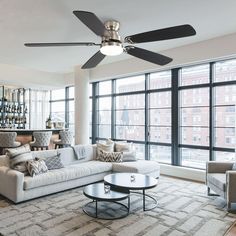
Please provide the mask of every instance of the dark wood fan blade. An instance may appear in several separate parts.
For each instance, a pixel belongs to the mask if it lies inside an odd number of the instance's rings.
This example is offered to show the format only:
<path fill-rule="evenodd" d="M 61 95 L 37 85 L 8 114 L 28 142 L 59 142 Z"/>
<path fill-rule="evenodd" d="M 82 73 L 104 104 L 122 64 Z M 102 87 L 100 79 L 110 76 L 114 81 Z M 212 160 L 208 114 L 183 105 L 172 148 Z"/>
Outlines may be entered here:
<path fill-rule="evenodd" d="M 126 46 L 126 52 L 131 55 L 133 56 L 155 64 L 161 65 L 165 65 L 171 62 L 173 59 L 163 55 L 153 52 L 143 49 L 131 46 Z"/>
<path fill-rule="evenodd" d="M 73 11 L 74 15 L 79 18 L 79 20 L 83 22 L 89 29 L 93 31 L 96 35 L 103 36 L 105 29 L 104 25 L 100 20 L 95 14 L 91 12 L 81 11 Z"/>
<path fill-rule="evenodd" d="M 49 47 L 66 46 L 100 46 L 100 44 L 96 44 L 92 42 L 71 42 L 67 43 L 25 43 L 24 45 L 27 47 Z"/>
<path fill-rule="evenodd" d="M 88 69 L 96 67 L 106 56 L 99 51 L 91 57 L 82 67 L 82 69 Z"/>
<path fill-rule="evenodd" d="M 186 37 L 195 35 L 196 33 L 195 29 L 190 25 L 186 24 L 185 25 L 181 25 L 167 28 L 151 31 L 133 35 L 129 36 L 127 36 L 124 41 L 132 44 L 135 43 L 141 43 L 157 41 L 172 39 Z"/>

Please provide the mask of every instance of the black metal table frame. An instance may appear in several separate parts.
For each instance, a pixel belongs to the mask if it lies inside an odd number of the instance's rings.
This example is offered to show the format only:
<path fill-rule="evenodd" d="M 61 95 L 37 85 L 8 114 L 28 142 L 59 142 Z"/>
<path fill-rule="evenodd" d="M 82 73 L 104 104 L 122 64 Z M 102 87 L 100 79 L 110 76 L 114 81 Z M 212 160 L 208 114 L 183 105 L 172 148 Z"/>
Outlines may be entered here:
<path fill-rule="evenodd" d="M 93 200 L 89 202 L 83 206 L 83 210 L 87 215 L 92 217 L 95 218 L 107 220 L 111 220 L 124 218 L 129 215 L 130 209 L 130 195 L 129 195 L 126 197 L 120 198 L 119 201 L 124 200 L 125 200 L 127 197 L 128 201 L 127 207 L 125 204 L 118 202 L 118 200 L 102 199 L 98 199 L 95 197 L 94 197 L 84 194 L 89 198 Z M 127 211 L 127 214 L 122 215 L 117 217 L 112 217 L 108 218 L 104 217 L 99 217 L 98 210 L 98 202 L 109 202 L 123 206 Z M 86 209 L 86 207 L 90 205 L 95 202 L 95 214 L 93 214 L 89 213 Z"/>
<path fill-rule="evenodd" d="M 129 191 L 129 193 L 140 194 L 143 196 L 143 211 L 149 211 L 155 209 L 158 205 L 157 199 L 152 196 L 148 194 L 146 194 L 145 190 L 153 188 L 154 187 L 149 187 L 133 189 L 131 187 L 131 189 L 127 187 L 120 187 L 104 181 L 106 184 L 111 186 L 111 190 L 117 191 L 120 192 L 125 192 Z M 147 210 L 146 205 L 146 197 L 147 197 L 153 200 L 155 205 L 153 206 L 155 207 L 148 208 Z M 137 192 L 132 190 L 142 190 L 142 192 Z"/>
<path fill-rule="evenodd" d="M 158 205 L 157 199 L 152 196 L 148 194 L 146 194 L 145 189 L 142 189 L 142 192 L 130 191 L 132 193 L 137 194 L 141 194 L 143 197 L 143 211 L 149 211 L 155 209 Z M 147 197 L 153 200 L 154 202 L 154 206 L 150 208 L 147 209 L 146 206 L 146 197 Z"/>

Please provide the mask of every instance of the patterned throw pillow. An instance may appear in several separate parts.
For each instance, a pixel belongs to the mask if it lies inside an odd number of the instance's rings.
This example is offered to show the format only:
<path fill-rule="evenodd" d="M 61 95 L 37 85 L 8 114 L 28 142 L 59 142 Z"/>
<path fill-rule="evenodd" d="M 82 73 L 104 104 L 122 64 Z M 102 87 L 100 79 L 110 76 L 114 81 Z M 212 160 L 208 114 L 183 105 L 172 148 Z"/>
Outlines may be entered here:
<path fill-rule="evenodd" d="M 40 174 L 45 173 L 49 170 L 48 169 L 44 161 L 45 160 L 41 160 L 37 158 L 34 159 L 36 160 L 31 160 L 26 162 L 26 164 L 28 171 L 30 175 L 31 176 L 33 177 Z"/>
<path fill-rule="evenodd" d="M 101 150 L 100 153 L 99 159 L 100 161 L 109 162 L 122 162 L 123 155 L 122 152 L 108 152 Z"/>
<path fill-rule="evenodd" d="M 48 169 L 48 170 L 57 169 L 64 168 L 64 166 L 61 161 L 60 154 L 57 154 L 57 155 L 45 158 L 44 160 L 46 165 Z"/>
<path fill-rule="evenodd" d="M 28 144 L 15 148 L 10 148 L 6 149 L 6 155 L 9 159 L 9 163 L 11 168 L 15 170 L 19 171 L 25 174 L 26 176 L 28 173 L 28 171 L 26 166 L 26 162 L 33 159 L 32 157 L 31 150 L 29 144 Z"/>

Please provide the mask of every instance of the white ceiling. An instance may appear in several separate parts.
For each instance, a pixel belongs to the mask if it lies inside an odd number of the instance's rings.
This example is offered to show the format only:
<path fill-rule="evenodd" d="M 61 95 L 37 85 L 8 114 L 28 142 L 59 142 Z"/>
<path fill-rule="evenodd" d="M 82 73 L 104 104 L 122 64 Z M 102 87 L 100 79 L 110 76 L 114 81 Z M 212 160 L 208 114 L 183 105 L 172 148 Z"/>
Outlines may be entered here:
<path fill-rule="evenodd" d="M 49 72 L 56 72 L 63 73 L 73 71 L 74 66 L 83 64 L 99 49 L 96 47 L 72 47 L 38 48 L 27 48 L 22 45 L 26 42 L 60 42 L 89 41 L 100 43 L 100 38 L 93 33 L 72 14 L 72 10 L 82 10 L 94 12 L 102 21 L 113 19 L 120 21 L 121 25 L 120 33 L 122 37 L 151 30 L 183 24 L 190 24 L 197 30 L 197 36 L 166 41 L 141 44 L 138 46 L 155 51 L 160 51 L 229 34 L 236 32 L 236 22 L 235 18 L 236 0 L 180 0 L 125 0 L 116 1 L 106 0 L 33 0 L 0 0 L 0 63 L 21 66 Z M 124 54 L 116 57 L 107 57 L 103 62 L 103 64 L 126 59 L 132 57 Z"/>

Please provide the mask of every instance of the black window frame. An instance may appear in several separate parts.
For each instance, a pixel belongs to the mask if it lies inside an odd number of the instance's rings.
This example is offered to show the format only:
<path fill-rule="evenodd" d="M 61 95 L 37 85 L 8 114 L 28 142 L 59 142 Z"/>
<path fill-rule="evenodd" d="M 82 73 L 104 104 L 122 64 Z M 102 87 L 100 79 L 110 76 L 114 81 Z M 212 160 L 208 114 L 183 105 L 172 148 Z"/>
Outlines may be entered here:
<path fill-rule="evenodd" d="M 145 145 L 145 159 L 150 160 L 150 152 L 149 147 L 152 145 L 166 146 L 171 147 L 171 165 L 181 166 L 181 154 L 180 152 L 181 148 L 185 148 L 205 150 L 209 151 L 209 161 L 216 160 L 215 151 L 228 152 L 235 152 L 235 148 L 216 147 L 214 144 L 214 121 L 215 117 L 214 110 L 214 89 L 219 86 L 232 85 L 236 85 L 236 80 L 224 81 L 219 81 L 221 82 L 214 81 L 215 69 L 215 65 L 217 62 L 221 62 L 229 60 L 235 60 L 236 58 L 234 58 L 216 61 L 199 63 L 188 66 L 191 67 L 207 64 L 209 65 L 209 83 L 203 82 L 202 84 L 184 85 L 180 85 L 180 73 L 181 69 L 187 67 L 187 66 L 180 67 L 142 74 L 139 75 L 145 75 L 145 85 L 143 90 L 128 92 L 117 94 L 116 91 L 116 81 L 124 78 L 116 78 L 110 79 L 112 86 L 111 94 L 99 96 L 98 87 L 99 82 L 92 82 L 92 96 L 89 97 L 92 99 L 92 133 L 91 142 L 95 143 L 100 140 L 105 140 L 105 138 L 99 138 L 96 125 L 98 117 L 94 111 L 97 106 L 98 97 L 110 96 L 112 105 L 111 108 L 111 137 L 106 138 L 111 138 L 116 141 L 123 141 L 120 139 L 116 139 L 115 128 L 115 117 L 116 113 L 115 106 L 115 100 L 116 96 L 138 94 L 144 94 L 145 100 L 145 106 L 144 110 L 145 114 L 145 136 L 143 141 L 129 140 L 126 141 Z M 206 107 L 209 109 L 209 126 L 206 127 L 209 129 L 209 143 L 207 146 L 187 144 L 180 144 L 180 91 L 187 89 L 195 89 L 208 88 L 209 90 L 209 106 Z M 171 91 L 171 143 L 152 142 L 149 140 L 150 112 L 149 114 L 150 108 L 149 95 L 154 92 L 161 92 L 164 91 Z M 149 82 L 150 74 L 164 71 L 171 70 L 171 87 L 167 88 L 149 89 Z M 188 168 L 201 169 L 199 168 L 188 166 Z M 134 76 L 124 77 L 127 78 Z"/>

